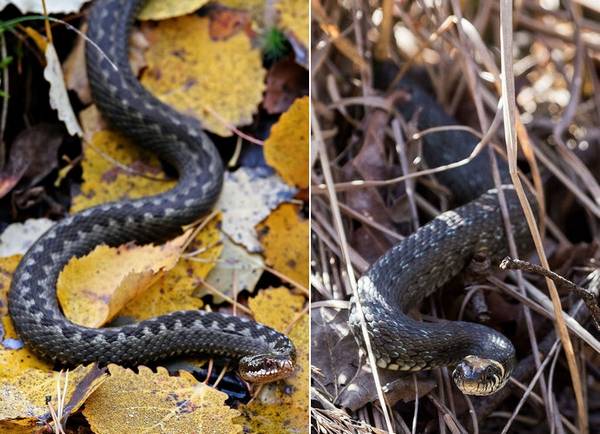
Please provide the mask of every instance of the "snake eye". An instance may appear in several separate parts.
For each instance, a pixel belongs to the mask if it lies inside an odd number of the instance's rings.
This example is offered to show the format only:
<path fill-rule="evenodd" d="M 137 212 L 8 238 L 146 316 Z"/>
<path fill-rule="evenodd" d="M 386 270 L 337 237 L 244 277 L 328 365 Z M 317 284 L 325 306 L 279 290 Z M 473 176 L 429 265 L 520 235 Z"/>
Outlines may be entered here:
<path fill-rule="evenodd" d="M 239 374 L 243 380 L 253 383 L 265 383 L 279 380 L 288 377 L 294 370 L 294 363 L 292 359 L 288 357 L 276 356 L 265 354 L 263 355 L 256 355 L 243 357 L 239 362 Z"/>

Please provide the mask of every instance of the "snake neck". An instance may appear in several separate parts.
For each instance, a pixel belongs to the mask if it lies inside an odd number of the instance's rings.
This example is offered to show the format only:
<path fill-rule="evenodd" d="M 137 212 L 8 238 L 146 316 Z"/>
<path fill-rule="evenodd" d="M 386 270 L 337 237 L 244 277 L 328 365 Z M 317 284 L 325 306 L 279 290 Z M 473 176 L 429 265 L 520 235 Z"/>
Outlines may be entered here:
<path fill-rule="evenodd" d="M 468 356 L 497 360 L 506 369 L 512 370 L 516 354 L 513 345 L 506 337 L 492 329 L 483 325 L 459 321 L 442 321 L 433 323 L 417 321 L 397 309 L 382 307 L 382 304 L 366 301 L 361 301 L 368 327 L 369 338 L 378 367 L 392 370 L 409 371 L 420 371 L 446 366 L 454 366 Z M 349 322 L 354 334 L 362 348 L 364 347 L 356 306 L 353 302 Z"/>

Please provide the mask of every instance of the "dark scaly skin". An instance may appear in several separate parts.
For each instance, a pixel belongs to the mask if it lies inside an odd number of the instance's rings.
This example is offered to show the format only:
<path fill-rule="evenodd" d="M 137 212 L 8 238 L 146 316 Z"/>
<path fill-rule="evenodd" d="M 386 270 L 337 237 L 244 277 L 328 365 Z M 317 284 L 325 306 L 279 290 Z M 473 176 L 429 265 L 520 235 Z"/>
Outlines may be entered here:
<path fill-rule="evenodd" d="M 210 210 L 222 190 L 223 168 L 219 154 L 196 120 L 182 115 L 160 102 L 142 87 L 131 71 L 128 59 L 128 40 L 131 27 L 141 2 L 128 0 L 96 0 L 91 10 L 88 35 L 112 61 L 117 69 L 96 49 L 88 44 L 86 51 L 88 75 L 96 105 L 112 126 L 130 137 L 138 144 L 154 152 L 178 172 L 179 181 L 176 187 L 166 193 L 137 200 L 127 200 L 94 207 L 62 220 L 41 237 L 24 256 L 15 272 L 9 297 L 9 311 L 19 335 L 30 349 L 43 358 L 68 366 L 93 362 L 118 364 L 131 366 L 179 355 L 205 354 L 240 360 L 240 374 L 248 381 L 271 381 L 287 376 L 293 369 L 295 348 L 287 337 L 270 328 L 247 319 L 222 314 L 197 311 L 183 311 L 125 326 L 93 329 L 73 324 L 63 316 L 55 296 L 56 281 L 61 270 L 73 256 L 81 257 L 103 242 L 114 247 L 130 241 L 141 243 L 163 242 L 181 233 L 181 227 L 196 221 Z"/>
<path fill-rule="evenodd" d="M 461 374 L 463 369 L 472 369 L 471 364 L 466 368 L 461 363 L 467 356 L 474 356 L 478 360 L 492 360 L 498 362 L 482 379 L 478 379 L 477 390 L 465 390 L 455 375 L 455 380 L 466 393 L 484 395 L 497 390 L 507 381 L 514 364 L 515 351 L 512 343 L 503 335 L 488 327 L 472 323 L 453 321 L 427 323 L 414 320 L 405 313 L 464 270 L 475 254 L 484 254 L 496 263 L 509 254 L 496 190 L 491 189 L 493 184 L 488 156 L 486 151 L 466 166 L 436 174 L 441 183 L 451 189 L 455 199 L 464 205 L 442 214 L 393 247 L 374 263 L 359 280 L 357 288 L 365 316 L 372 348 L 379 367 L 395 370 L 418 371 L 443 366 L 460 366 L 456 375 Z M 429 168 L 451 163 L 467 157 L 478 142 L 476 137 L 465 131 L 448 131 L 424 136 L 423 153 Z M 411 82 L 404 81 L 402 87 L 410 99 L 397 107 L 408 120 L 420 109 L 417 127 L 421 130 L 436 126 L 457 124 L 428 94 Z M 512 187 L 505 186 L 504 190 L 517 246 L 521 253 L 531 249 L 531 240 L 517 196 Z M 351 305 L 350 325 L 361 346 L 363 342 L 355 303 Z M 508 170 L 504 162 L 498 162 L 503 182 L 509 179 Z M 490 385 L 487 381 L 497 380 L 496 385 Z M 500 378 L 492 379 L 494 373 Z"/>

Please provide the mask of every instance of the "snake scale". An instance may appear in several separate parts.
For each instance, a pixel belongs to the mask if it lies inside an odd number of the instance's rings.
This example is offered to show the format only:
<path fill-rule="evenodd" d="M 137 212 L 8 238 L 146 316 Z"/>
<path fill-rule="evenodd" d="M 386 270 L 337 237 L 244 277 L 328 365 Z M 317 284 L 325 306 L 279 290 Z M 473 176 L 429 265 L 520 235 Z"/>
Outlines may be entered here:
<path fill-rule="evenodd" d="M 441 214 L 393 247 L 374 263 L 358 281 L 357 288 L 375 358 L 379 367 L 391 370 L 418 371 L 444 366 L 454 367 L 453 378 L 456 384 L 465 394 L 488 395 L 500 389 L 507 382 L 515 363 L 515 349 L 507 338 L 493 329 L 479 324 L 455 321 L 425 322 L 413 320 L 407 312 L 464 270 L 474 256 L 481 254 L 495 264 L 509 253 L 497 193 L 494 186 L 487 152 L 483 152 L 467 165 L 435 174 L 439 181 L 451 190 L 455 200 L 463 205 Z M 447 130 L 423 136 L 423 157 L 429 167 L 438 167 L 466 158 L 478 142 L 476 137 L 466 131 Z M 401 90 L 406 93 L 406 99 L 397 108 L 407 120 L 416 116 L 419 130 L 458 123 L 435 102 L 431 96 L 411 80 L 406 78 L 401 84 Z M 518 199 L 512 186 L 503 185 L 509 217 L 513 225 L 513 235 L 520 253 L 530 251 L 532 243 Z M 364 345 L 356 304 L 352 299 L 350 321 L 351 328 L 359 344 Z M 504 161 L 499 161 L 499 168 L 503 184 L 509 181 L 508 169 Z"/>
<path fill-rule="evenodd" d="M 95 362 L 133 366 L 175 356 L 201 354 L 237 360 L 240 377 L 251 382 L 273 381 L 290 375 L 294 368 L 295 349 L 289 338 L 268 327 L 246 318 L 200 311 L 182 311 L 124 326 L 93 329 L 76 325 L 64 317 L 57 303 L 55 288 L 59 273 L 71 258 L 83 256 L 100 244 L 115 246 L 132 241 L 142 244 L 166 241 L 181 233 L 181 227 L 196 221 L 209 210 L 219 196 L 223 180 L 223 169 L 220 155 L 197 121 L 183 115 L 160 102 L 144 89 L 132 72 L 128 59 L 128 43 L 130 31 L 143 0 L 97 0 L 90 10 L 88 37 L 97 44 L 99 50 L 88 43 L 86 51 L 87 70 L 94 100 L 102 115 L 115 128 L 131 138 L 139 145 L 154 152 L 159 158 L 177 171 L 179 177 L 177 185 L 167 193 L 135 200 L 125 200 L 94 207 L 63 219 L 36 241 L 22 259 L 14 275 L 9 297 L 9 310 L 18 334 L 29 348 L 41 357 L 66 366 Z"/>

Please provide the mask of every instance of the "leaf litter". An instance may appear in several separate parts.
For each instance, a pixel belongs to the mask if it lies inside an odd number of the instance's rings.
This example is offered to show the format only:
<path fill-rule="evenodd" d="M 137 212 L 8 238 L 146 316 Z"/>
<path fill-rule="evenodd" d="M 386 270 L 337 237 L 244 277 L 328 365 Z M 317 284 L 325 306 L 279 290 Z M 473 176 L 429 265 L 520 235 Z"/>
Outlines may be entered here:
<path fill-rule="evenodd" d="M 314 158 L 312 209 L 313 246 L 311 259 L 313 312 L 312 426 L 320 432 L 513 432 L 517 433 L 576 432 L 588 422 L 592 433 L 599 413 L 588 404 L 596 401 L 599 375 L 580 372 L 585 381 L 573 386 L 553 330 L 555 320 L 548 297 L 535 289 L 546 286 L 541 276 L 524 274 L 522 293 L 513 286 L 517 280 L 491 277 L 482 284 L 464 286 L 459 278 L 421 307 L 429 321 L 438 318 L 475 320 L 486 306 L 490 325 L 508 334 L 517 347 L 520 359 L 514 375 L 516 381 L 490 397 L 467 400 L 456 391 L 446 370 L 391 378 L 381 369 L 382 401 L 364 362 L 344 360 L 333 368 L 339 350 L 358 358 L 358 349 L 344 327 L 351 290 L 344 262 L 345 253 L 359 274 L 389 247 L 453 204 L 444 186 L 425 174 L 408 180 L 400 178 L 423 170 L 419 138 L 410 119 L 402 119 L 390 103 L 395 88 L 379 89 L 383 81 L 390 83 L 401 69 L 400 75 L 415 74 L 448 112 L 485 135 L 496 112 L 500 95 L 498 26 L 506 28 L 505 16 L 498 23 L 499 5 L 486 9 L 483 4 L 451 2 L 448 11 L 429 15 L 430 10 L 415 3 L 408 8 L 386 1 L 363 6 L 359 19 L 354 6 L 332 1 L 313 1 L 313 95 L 318 95 L 314 136 L 327 150 L 327 160 L 321 153 Z M 526 7 L 514 9 L 514 72 L 517 85 L 519 140 L 525 155 L 535 153 L 546 195 L 546 232 L 544 244 L 552 269 L 578 283 L 598 268 L 597 205 L 588 200 L 596 193 L 599 164 L 597 136 L 588 134 L 597 122 L 599 84 L 597 70 L 600 46 L 592 42 L 600 33 L 597 25 L 591 26 L 592 10 L 555 2 L 538 5 L 528 1 Z M 598 342 L 588 335 L 590 313 L 564 289 L 560 293 L 565 316 L 580 312 L 568 322 L 575 340 L 581 369 L 597 361 Z M 339 210 L 329 202 L 325 187 L 325 164 L 332 174 L 339 201 Z M 339 242 L 334 217 L 338 212 L 349 243 Z M 576 408 L 574 395 L 587 396 L 587 410 L 583 414 Z M 495 149 L 505 149 L 503 133 L 492 132 Z M 534 168 L 526 176 L 540 182 Z"/>
<path fill-rule="evenodd" d="M 186 373 L 168 372 L 160 366 L 130 370 L 111 365 L 107 373 L 81 366 L 62 375 L 30 352 L 16 334 L 6 311 L 6 298 L 12 274 L 21 256 L 30 243 L 14 247 L 12 239 L 22 237 L 18 223 L 0 235 L 7 255 L 0 258 L 0 315 L 3 323 L 0 353 L 0 389 L 25 401 L 28 388 L 42 383 L 61 390 L 68 375 L 67 396 L 60 401 L 43 402 L 33 414 L 7 414 L 0 422 L 2 432 L 27 432 L 48 425 L 58 432 L 72 426 L 89 430 L 78 409 L 85 400 L 85 415 L 93 432 L 136 432 L 160 427 L 168 431 L 194 426 L 200 429 L 219 427 L 225 432 L 269 432 L 268 427 L 276 426 L 277 432 L 305 432 L 308 407 L 308 317 L 305 308 L 307 295 L 294 289 L 293 281 L 307 278 L 289 275 L 272 261 L 268 267 L 256 227 L 284 202 L 295 202 L 287 223 L 270 228 L 271 233 L 296 230 L 295 223 L 307 234 L 304 199 L 298 197 L 293 177 L 308 175 L 302 155 L 290 176 L 287 168 L 269 168 L 264 162 L 252 167 L 236 167 L 235 156 L 231 161 L 233 169 L 226 172 L 226 189 L 247 195 L 222 200 L 183 251 L 177 245 L 100 247 L 90 257 L 74 260 L 63 271 L 63 284 L 88 291 L 87 295 L 72 295 L 62 308 L 72 321 L 70 310 L 80 312 L 88 295 L 103 302 L 89 312 L 104 312 L 101 319 L 93 318 L 95 326 L 107 321 L 120 323 L 144 319 L 177 310 L 211 308 L 231 312 L 231 307 L 217 305 L 233 303 L 233 311 L 246 316 L 250 302 L 256 319 L 288 331 L 298 350 L 298 367 L 293 377 L 256 391 L 251 411 L 256 429 L 249 428 L 252 422 L 225 403 L 228 395 Z M 133 33 L 132 68 L 142 73 L 141 81 L 162 99 L 190 116 L 201 119 L 206 127 L 229 139 L 214 138 L 224 156 L 231 155 L 232 144 L 244 150 L 250 144 L 238 137 L 268 136 L 270 120 L 258 109 L 264 102 L 265 76 L 271 71 L 273 62 L 261 59 L 262 10 L 246 2 L 237 9 L 194 2 L 157 2 L 164 10 L 151 13 L 154 21 L 162 13 L 174 18 L 143 23 Z M 16 183 L 43 182 L 64 208 L 72 213 L 111 201 L 159 194 L 175 186 L 175 181 L 154 156 L 142 150 L 106 125 L 93 105 L 89 105 L 89 87 L 84 68 L 84 46 L 80 37 L 62 71 L 57 69 L 58 57 L 48 62 L 57 107 L 70 129 L 83 133 L 82 154 L 70 144 L 58 144 L 40 154 L 31 143 L 38 139 L 33 137 L 24 151 L 34 151 L 28 167 L 20 166 L 8 173 L 7 194 L 14 194 Z M 292 66 L 291 86 L 279 85 L 275 113 L 282 113 L 307 91 L 301 87 L 303 69 Z M 162 396 L 162 415 L 158 419 L 143 410 L 133 420 L 130 412 L 148 402 L 150 411 L 157 396 Z M 93 291 L 87 277 L 108 268 L 111 272 L 101 279 L 108 293 Z M 38 26 L 33 26 L 25 32 L 37 42 L 44 58 L 46 44 Z M 307 112 L 300 115 L 301 126 L 290 132 L 307 138 Z M 298 262 L 307 265 L 306 237 L 294 250 L 302 259 Z M 51 215 L 43 201 L 29 213 L 36 217 Z M 84 368 L 97 373 L 93 382 L 78 377 Z M 244 215 L 236 201 L 250 200 L 252 211 Z M 201 6 L 200 16 L 176 9 L 180 6 L 195 10 Z M 115 410 L 115 397 L 125 398 L 121 412 Z M 120 271 L 112 264 L 116 257 L 119 264 L 132 263 Z M 272 256 L 287 245 L 266 248 Z M 242 75 L 222 74 L 222 70 L 237 70 Z M 73 92 L 65 99 L 64 81 Z M 293 53 L 285 51 L 286 61 L 293 62 Z M 0 231 L 4 228 L 5 215 L 0 213 Z M 220 385 L 230 396 L 241 396 Z M 54 155 L 58 146 L 66 151 L 61 155 Z M 264 290 L 274 284 L 282 285 L 276 290 Z M 60 125 L 55 114 L 48 121 Z M 23 219 L 20 207 L 15 220 Z M 56 31 L 55 41 L 65 36 Z M 75 108 L 80 122 L 70 113 Z M 10 150 L 22 149 L 13 142 Z M 275 310 L 281 319 L 273 322 Z M 288 144 L 279 140 L 281 150 Z M 252 291 L 263 290 L 253 298 Z"/>

